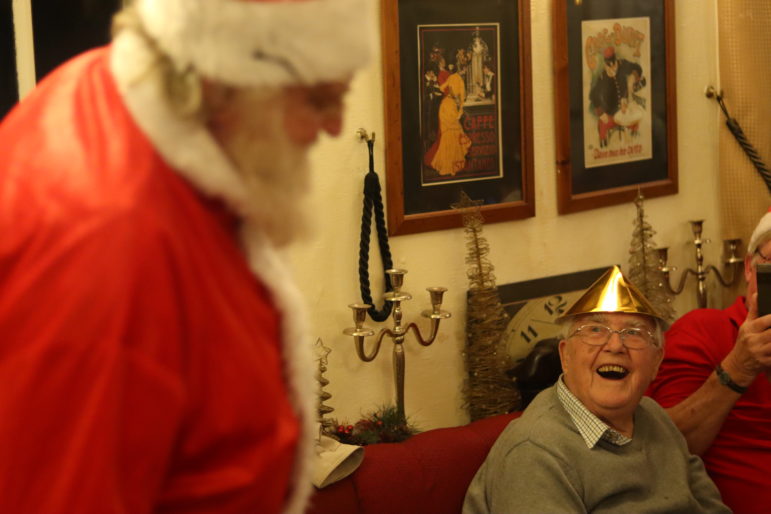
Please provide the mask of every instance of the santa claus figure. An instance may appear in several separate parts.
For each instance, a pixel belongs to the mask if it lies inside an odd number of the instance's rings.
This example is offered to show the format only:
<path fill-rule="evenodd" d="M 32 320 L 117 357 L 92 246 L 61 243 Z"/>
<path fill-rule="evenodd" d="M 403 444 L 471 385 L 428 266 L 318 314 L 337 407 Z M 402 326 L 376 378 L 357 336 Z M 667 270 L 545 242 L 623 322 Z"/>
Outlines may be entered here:
<path fill-rule="evenodd" d="M 114 43 L 78 56 L 52 73 L 0 123 L 0 467 L 0 513 L 255 513 L 302 512 L 311 489 L 308 464 L 315 433 L 313 372 L 300 296 L 276 251 L 303 231 L 302 197 L 308 186 L 307 151 L 321 133 L 340 133 L 344 98 L 352 73 L 367 60 L 363 19 L 371 0 L 137 0 L 116 17 Z"/>

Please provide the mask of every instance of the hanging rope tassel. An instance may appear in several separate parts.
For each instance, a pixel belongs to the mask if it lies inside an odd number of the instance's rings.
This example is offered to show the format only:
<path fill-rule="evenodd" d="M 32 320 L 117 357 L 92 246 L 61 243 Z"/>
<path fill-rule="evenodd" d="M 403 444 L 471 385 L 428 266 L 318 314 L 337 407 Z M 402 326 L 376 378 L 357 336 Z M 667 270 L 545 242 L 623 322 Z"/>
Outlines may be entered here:
<path fill-rule="evenodd" d="M 374 138 L 367 140 L 369 152 L 369 172 L 365 175 L 364 186 L 364 195 L 359 254 L 359 273 L 361 297 L 364 303 L 372 305 L 368 312 L 371 318 L 377 322 L 385 321 L 391 313 L 391 303 L 385 301 L 382 309 L 378 310 L 372 299 L 369 278 L 369 253 L 372 213 L 374 212 L 378 242 L 384 273 L 385 291 L 392 291 L 391 279 L 384 271 L 393 267 L 389 244 L 379 179 L 374 170 L 374 159 L 373 154 Z"/>
<path fill-rule="evenodd" d="M 723 100 L 722 94 L 715 93 L 715 97 L 721 108 L 726 118 L 726 124 L 730 131 L 734 136 L 761 176 L 770 192 L 771 192 L 771 172 L 762 160 L 758 152 L 750 142 L 744 133 L 738 122 L 735 118 L 731 117 Z"/>

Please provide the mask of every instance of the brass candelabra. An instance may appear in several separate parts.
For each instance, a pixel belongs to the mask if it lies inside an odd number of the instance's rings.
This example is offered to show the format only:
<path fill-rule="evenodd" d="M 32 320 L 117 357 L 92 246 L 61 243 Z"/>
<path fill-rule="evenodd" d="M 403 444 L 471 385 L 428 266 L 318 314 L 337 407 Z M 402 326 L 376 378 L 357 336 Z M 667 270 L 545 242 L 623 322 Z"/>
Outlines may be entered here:
<path fill-rule="evenodd" d="M 393 328 L 382 328 L 377 336 L 374 346 L 368 354 L 365 350 L 364 345 L 365 338 L 375 334 L 373 330 L 364 326 L 367 311 L 372 305 L 359 303 L 349 304 L 353 312 L 354 327 L 346 328 L 342 333 L 353 337 L 357 355 L 362 361 L 369 362 L 375 359 L 379 352 L 383 339 L 387 336 L 393 340 L 393 364 L 397 414 L 405 420 L 404 399 L 405 356 L 403 345 L 408 332 L 412 330 L 419 344 L 426 347 L 433 343 L 438 333 L 440 321 L 451 316 L 449 312 L 441 309 L 443 295 L 447 289 L 443 287 L 428 287 L 432 308 L 421 312 L 421 316 L 431 319 L 431 330 L 429 336 L 426 340 L 415 323 L 402 324 L 402 313 L 401 302 L 412 299 L 410 294 L 401 290 L 407 269 L 390 269 L 385 271 L 389 275 L 393 290 L 384 294 L 385 301 L 392 303 L 392 310 Z"/>
<path fill-rule="evenodd" d="M 707 304 L 706 281 L 709 271 L 713 272 L 721 285 L 725 287 L 732 287 L 736 282 L 737 278 L 741 275 L 740 270 L 743 258 L 737 255 L 737 249 L 741 243 L 741 239 L 724 239 L 724 251 L 727 256 L 723 262 L 724 266 L 730 270 L 731 274 L 729 279 L 724 278 L 714 265 L 704 266 L 703 244 L 712 242 L 708 239 L 702 239 L 703 220 L 692 220 L 691 226 L 694 237 L 692 241 L 695 248 L 696 269 L 688 268 L 683 270 L 678 286 L 674 289 L 670 283 L 670 272 L 677 271 L 676 267 L 667 265 L 668 257 L 668 247 L 657 248 L 659 264 L 659 269 L 662 273 L 665 287 L 674 295 L 680 294 L 684 289 L 686 280 L 689 274 L 695 275 L 697 282 L 696 296 L 699 308 L 705 308 Z"/>

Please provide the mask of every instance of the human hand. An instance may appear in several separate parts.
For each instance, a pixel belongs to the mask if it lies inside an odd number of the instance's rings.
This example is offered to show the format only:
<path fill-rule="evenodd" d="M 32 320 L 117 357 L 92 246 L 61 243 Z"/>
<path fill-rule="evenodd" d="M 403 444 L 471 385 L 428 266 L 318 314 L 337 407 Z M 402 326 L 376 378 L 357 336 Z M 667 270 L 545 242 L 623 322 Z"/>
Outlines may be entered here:
<path fill-rule="evenodd" d="M 771 314 L 759 317 L 757 313 L 757 292 L 747 298 L 748 316 L 740 327 L 734 347 L 723 362 L 723 366 L 736 383 L 742 386 L 747 386 L 751 384 L 758 373 L 763 372 L 771 379 L 771 329 Z"/>
<path fill-rule="evenodd" d="M 609 117 L 607 113 L 604 113 L 600 115 L 600 120 L 604 123 L 608 123 L 608 121 Z"/>

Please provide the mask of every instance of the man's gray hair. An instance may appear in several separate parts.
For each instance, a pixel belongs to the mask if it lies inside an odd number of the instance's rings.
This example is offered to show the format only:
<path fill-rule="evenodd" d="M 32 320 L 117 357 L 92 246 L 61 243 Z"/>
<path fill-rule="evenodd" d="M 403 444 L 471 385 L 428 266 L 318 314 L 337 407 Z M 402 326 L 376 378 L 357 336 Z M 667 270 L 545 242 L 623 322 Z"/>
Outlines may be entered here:
<path fill-rule="evenodd" d="M 771 210 L 768 211 L 759 220 L 751 235 L 747 250 L 747 254 L 750 255 L 755 254 L 759 247 L 771 240 Z"/>
<path fill-rule="evenodd" d="M 751 245 L 752 250 L 750 252 L 748 246 L 748 255 L 752 255 L 752 262 L 757 263 L 765 260 L 759 254 L 759 248 L 769 241 L 771 241 L 771 230 L 757 236 L 752 242 Z"/>

